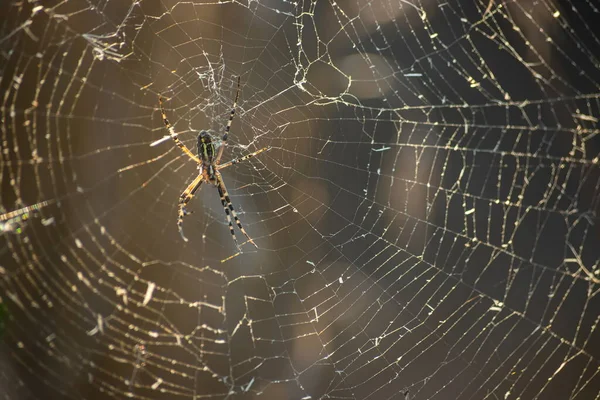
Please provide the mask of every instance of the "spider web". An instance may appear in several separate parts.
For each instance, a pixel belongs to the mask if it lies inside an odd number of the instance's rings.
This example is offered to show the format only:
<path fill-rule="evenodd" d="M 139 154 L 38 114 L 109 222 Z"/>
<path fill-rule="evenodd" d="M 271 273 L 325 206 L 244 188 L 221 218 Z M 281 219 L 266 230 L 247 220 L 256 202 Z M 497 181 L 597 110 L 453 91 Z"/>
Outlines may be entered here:
<path fill-rule="evenodd" d="M 598 124 L 600 113 L 598 10 L 593 0 L 551 0 L 250 1 L 246 2 L 79 0 L 45 2 L 30 0 L 5 5 L 0 29 L 1 105 L 0 381 L 6 399 L 36 398 L 201 399 L 209 398 L 334 399 L 599 399 L 599 190 L 600 186 Z M 223 131 L 235 94 L 237 75 L 243 84 L 224 162 L 268 146 L 272 149 L 222 172 L 243 225 L 260 249 L 244 243 L 240 254 L 231 239 L 216 188 L 205 184 L 190 204 L 184 227 L 189 243 L 182 242 L 176 228 L 177 198 L 198 173 L 197 166 L 169 140 L 150 146 L 166 134 L 158 109 L 158 95 L 164 96 L 166 112 L 181 140 L 194 151 L 199 130 Z"/>

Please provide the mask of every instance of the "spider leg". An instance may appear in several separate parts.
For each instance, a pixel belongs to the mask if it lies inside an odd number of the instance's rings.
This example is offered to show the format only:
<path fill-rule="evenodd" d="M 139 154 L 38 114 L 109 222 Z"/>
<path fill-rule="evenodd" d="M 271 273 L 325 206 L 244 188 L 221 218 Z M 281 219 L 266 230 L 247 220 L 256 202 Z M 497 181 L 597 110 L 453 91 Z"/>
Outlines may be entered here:
<path fill-rule="evenodd" d="M 159 102 L 161 113 L 162 118 L 165 125 L 171 137 L 175 142 L 178 147 L 189 157 L 202 166 L 202 161 L 187 148 L 180 140 L 175 132 L 173 127 L 168 120 L 165 112 L 163 106 L 163 101 L 162 96 L 159 95 Z"/>
<path fill-rule="evenodd" d="M 257 249 L 258 247 L 247 233 L 243 227 L 236 213 L 229 197 L 228 192 L 225 185 L 221 175 L 218 171 L 216 171 L 217 181 L 217 185 L 221 200 L 223 206 L 226 214 L 229 225 L 231 236 L 239 249 L 239 246 L 236 238 L 234 232 L 231 220 L 232 215 L 237 225 L 241 232 L 245 235 L 249 242 L 253 244 Z"/>
<path fill-rule="evenodd" d="M 219 148 L 218 154 L 215 160 L 215 165 L 218 165 L 222 156 L 227 143 L 228 136 L 234 116 L 236 107 L 237 107 L 237 103 L 239 95 L 240 87 L 240 78 L 238 75 L 237 86 L 237 90 L 234 102 L 226 128 L 225 133 L 222 138 L 222 142 Z"/>
<path fill-rule="evenodd" d="M 223 164 L 218 165 L 216 169 L 219 170 L 223 169 L 232 165 L 242 162 L 255 156 L 265 151 L 267 151 L 271 149 L 270 145 L 269 147 L 265 147 L 255 152 L 246 155 L 238 159 L 235 159 Z"/>
<path fill-rule="evenodd" d="M 218 189 L 222 205 L 226 214 L 230 232 L 235 244 L 239 251 L 239 248 L 240 250 L 239 244 L 235 235 L 231 219 L 229 207 L 228 209 L 227 205 L 223 191 L 220 185 L 217 186 Z"/>
<path fill-rule="evenodd" d="M 180 196 L 178 204 L 178 218 L 177 223 L 179 232 L 184 241 L 188 241 L 183 232 L 183 220 L 186 215 L 193 213 L 187 211 L 186 207 L 189 202 L 193 197 L 197 191 L 201 187 L 203 177 L 200 173 L 194 180 L 185 190 Z"/>

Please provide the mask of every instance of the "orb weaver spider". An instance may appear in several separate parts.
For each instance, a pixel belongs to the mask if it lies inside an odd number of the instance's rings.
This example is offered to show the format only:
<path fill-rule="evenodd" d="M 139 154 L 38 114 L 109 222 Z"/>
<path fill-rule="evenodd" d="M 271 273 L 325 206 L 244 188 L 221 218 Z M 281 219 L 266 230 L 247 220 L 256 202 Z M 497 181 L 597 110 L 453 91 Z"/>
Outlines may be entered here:
<path fill-rule="evenodd" d="M 168 119 L 164 110 L 162 96 L 159 95 L 159 102 L 162 118 L 170 136 L 183 153 L 198 164 L 199 174 L 187 187 L 179 197 L 177 226 L 183 241 L 188 241 L 183 232 L 183 220 L 185 216 L 194 212 L 186 210 L 186 206 L 198 190 L 203 182 L 210 184 L 217 187 L 222 205 L 226 215 L 231 235 L 238 250 L 239 245 L 235 235 L 231 217 L 233 217 L 239 229 L 254 246 L 258 247 L 244 229 L 234 209 L 220 171 L 230 166 L 244 161 L 270 149 L 270 147 L 266 147 L 237 159 L 220 164 L 227 142 L 228 136 L 235 113 L 240 89 L 240 76 L 237 80 L 237 90 L 234 102 L 226 128 L 220 144 L 215 145 L 212 135 L 207 130 L 202 130 L 197 137 L 197 156 L 187 147 L 179 139 Z"/>

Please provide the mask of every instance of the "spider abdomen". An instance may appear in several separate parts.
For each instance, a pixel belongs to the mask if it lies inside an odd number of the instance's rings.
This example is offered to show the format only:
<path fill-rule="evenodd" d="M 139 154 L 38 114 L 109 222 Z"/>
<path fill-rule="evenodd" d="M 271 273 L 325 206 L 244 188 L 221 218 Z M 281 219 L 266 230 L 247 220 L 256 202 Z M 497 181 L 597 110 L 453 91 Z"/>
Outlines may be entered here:
<path fill-rule="evenodd" d="M 197 147 L 198 151 L 198 155 L 204 163 L 207 166 L 214 163 L 214 158 L 216 154 L 216 149 L 211 136 L 207 131 L 202 131 L 198 136 L 198 142 Z"/>
<path fill-rule="evenodd" d="M 198 137 L 197 149 L 199 158 L 203 161 L 203 170 L 206 171 L 206 177 L 209 182 L 214 183 L 216 180 L 214 163 L 217 152 L 211 136 L 207 131 L 201 131 Z"/>

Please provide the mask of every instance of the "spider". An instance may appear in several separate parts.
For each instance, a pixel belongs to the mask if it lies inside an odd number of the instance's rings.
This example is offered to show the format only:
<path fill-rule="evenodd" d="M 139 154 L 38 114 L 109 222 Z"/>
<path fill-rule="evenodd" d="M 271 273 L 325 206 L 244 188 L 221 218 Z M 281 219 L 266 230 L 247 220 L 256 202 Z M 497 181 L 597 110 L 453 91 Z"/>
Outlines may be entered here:
<path fill-rule="evenodd" d="M 183 218 L 193 212 L 186 209 L 187 205 L 204 182 L 217 187 L 222 205 L 226 215 L 231 235 L 238 250 L 239 246 L 231 219 L 232 215 L 239 229 L 254 246 L 258 247 L 244 229 L 241 222 L 236 213 L 232 204 L 220 170 L 248 159 L 270 149 L 270 147 L 266 147 L 237 159 L 220 164 L 227 142 L 228 136 L 235 113 L 240 89 L 240 76 L 237 80 L 237 90 L 230 116 L 220 143 L 216 145 L 213 137 L 207 130 L 202 130 L 197 137 L 197 156 L 187 147 L 179 139 L 168 119 L 164 110 L 162 96 L 159 95 L 159 103 L 163 121 L 171 137 L 175 143 L 187 156 L 198 164 L 199 174 L 187 187 L 179 197 L 177 226 L 183 241 L 188 241 L 183 232 Z"/>

